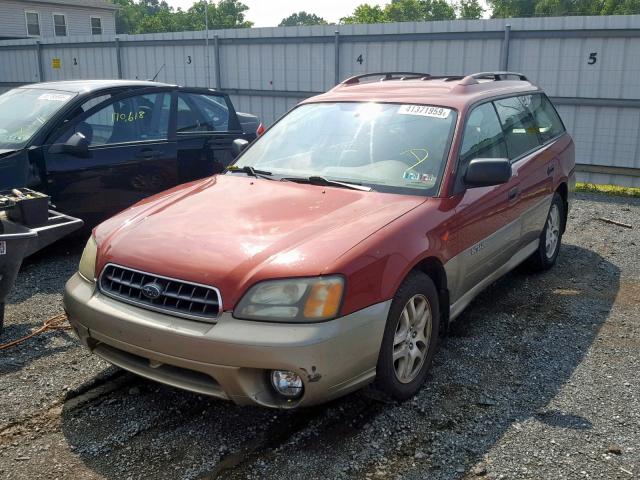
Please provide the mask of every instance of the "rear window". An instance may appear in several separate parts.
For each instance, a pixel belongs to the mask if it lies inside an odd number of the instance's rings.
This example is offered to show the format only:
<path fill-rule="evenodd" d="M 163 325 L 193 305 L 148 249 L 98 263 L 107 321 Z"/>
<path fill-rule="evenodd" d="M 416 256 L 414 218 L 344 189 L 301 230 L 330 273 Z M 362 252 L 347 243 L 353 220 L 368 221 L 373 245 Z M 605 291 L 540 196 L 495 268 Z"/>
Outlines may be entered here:
<path fill-rule="evenodd" d="M 540 144 L 540 140 L 538 134 L 538 130 L 533 117 L 529 109 L 532 101 L 532 95 L 524 95 L 520 96 L 507 98 L 494 101 L 495 106 L 501 123 L 505 138 L 510 159 L 514 159 L 533 149 L 537 148 Z"/>
<path fill-rule="evenodd" d="M 565 132 L 563 124 L 555 109 L 549 100 L 545 95 L 536 94 L 531 96 L 531 102 L 529 108 L 532 113 L 538 129 L 538 132 L 542 141 L 545 142 Z"/>

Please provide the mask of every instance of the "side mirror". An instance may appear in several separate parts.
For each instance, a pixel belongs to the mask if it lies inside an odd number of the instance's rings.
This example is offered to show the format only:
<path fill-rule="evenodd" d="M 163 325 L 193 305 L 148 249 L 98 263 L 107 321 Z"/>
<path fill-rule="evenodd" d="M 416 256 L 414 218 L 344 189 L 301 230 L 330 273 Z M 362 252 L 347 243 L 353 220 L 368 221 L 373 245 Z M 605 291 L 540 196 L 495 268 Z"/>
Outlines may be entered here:
<path fill-rule="evenodd" d="M 49 153 L 58 154 L 66 154 L 82 158 L 86 158 L 90 157 L 89 146 L 89 142 L 83 133 L 76 132 L 63 144 L 55 144 L 50 147 Z"/>
<path fill-rule="evenodd" d="M 491 186 L 506 183 L 512 177 L 512 170 L 510 160 L 501 158 L 479 158 L 471 160 L 467 168 L 464 178 L 464 183 L 469 187 Z"/>
<path fill-rule="evenodd" d="M 234 158 L 238 156 L 249 144 L 248 140 L 242 139 L 235 139 L 232 144 L 232 151 Z"/>

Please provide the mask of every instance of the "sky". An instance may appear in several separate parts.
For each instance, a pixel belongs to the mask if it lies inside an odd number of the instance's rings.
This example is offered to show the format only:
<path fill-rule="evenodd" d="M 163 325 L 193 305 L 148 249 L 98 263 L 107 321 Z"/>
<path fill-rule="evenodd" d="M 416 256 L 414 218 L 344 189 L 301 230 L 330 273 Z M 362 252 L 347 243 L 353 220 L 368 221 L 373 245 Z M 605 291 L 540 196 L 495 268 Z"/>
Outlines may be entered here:
<path fill-rule="evenodd" d="M 246 13 L 247 20 L 252 21 L 256 27 L 264 27 L 277 26 L 281 20 L 296 12 L 303 11 L 316 14 L 328 21 L 337 23 L 340 18 L 350 15 L 357 6 L 363 3 L 385 5 L 390 0 L 266 0 L 241 0 L 249 9 Z M 193 4 L 193 0 L 165 0 L 173 7 L 180 7 L 186 10 Z"/>

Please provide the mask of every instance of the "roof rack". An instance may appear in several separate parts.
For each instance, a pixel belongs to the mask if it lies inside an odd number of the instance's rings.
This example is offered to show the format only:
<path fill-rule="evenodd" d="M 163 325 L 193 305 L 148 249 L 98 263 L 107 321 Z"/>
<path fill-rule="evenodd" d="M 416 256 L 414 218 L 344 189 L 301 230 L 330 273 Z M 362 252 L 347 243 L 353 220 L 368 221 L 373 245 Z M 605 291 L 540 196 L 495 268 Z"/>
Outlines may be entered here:
<path fill-rule="evenodd" d="M 482 72 L 469 75 L 463 78 L 459 85 L 470 85 L 480 83 L 476 80 L 485 79 L 497 81 L 504 81 L 509 79 L 509 77 L 515 77 L 519 80 L 524 81 L 528 81 L 527 77 L 521 73 L 505 71 L 498 71 L 494 72 Z"/>
<path fill-rule="evenodd" d="M 438 79 L 448 81 L 461 80 L 460 85 L 470 85 L 480 83 L 476 80 L 485 80 L 503 81 L 507 80 L 511 77 L 515 77 L 519 80 L 524 81 L 528 81 L 527 77 L 521 73 L 505 71 L 496 71 L 494 72 L 481 72 L 465 76 L 461 75 L 449 75 L 435 76 L 427 73 L 405 72 L 383 72 L 369 73 L 353 76 L 343 81 L 340 85 L 350 85 L 360 83 L 360 80 L 369 77 L 382 77 L 379 81 L 400 80 L 434 80 Z"/>
<path fill-rule="evenodd" d="M 384 77 L 380 79 L 380 81 L 397 80 L 403 80 L 427 78 L 433 78 L 430 74 L 426 73 L 406 72 L 378 72 L 374 73 L 369 73 L 353 76 L 340 83 L 343 85 L 347 85 L 360 83 L 360 80 L 369 77 Z"/>

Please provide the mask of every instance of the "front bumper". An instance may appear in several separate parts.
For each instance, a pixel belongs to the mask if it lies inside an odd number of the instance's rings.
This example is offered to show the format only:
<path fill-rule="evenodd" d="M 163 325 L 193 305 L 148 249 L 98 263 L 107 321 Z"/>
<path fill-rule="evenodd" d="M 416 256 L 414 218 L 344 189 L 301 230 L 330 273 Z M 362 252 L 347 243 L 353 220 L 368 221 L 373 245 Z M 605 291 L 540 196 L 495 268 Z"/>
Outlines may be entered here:
<path fill-rule="evenodd" d="M 145 377 L 180 388 L 233 401 L 238 404 L 250 404 L 281 408 L 312 405 L 338 397 L 361 387 L 374 379 L 376 365 L 390 303 L 386 301 L 334 320 L 320 323 L 296 324 L 260 322 L 234 319 L 230 312 L 223 313 L 215 325 L 183 319 L 129 305 L 107 297 L 96 290 L 96 285 L 76 273 L 66 284 L 64 305 L 70 321 L 81 341 L 96 354 L 114 364 Z M 277 395 L 269 383 L 269 371 L 274 369 L 295 371 L 304 381 L 304 392 L 301 398 L 291 401 Z"/>

